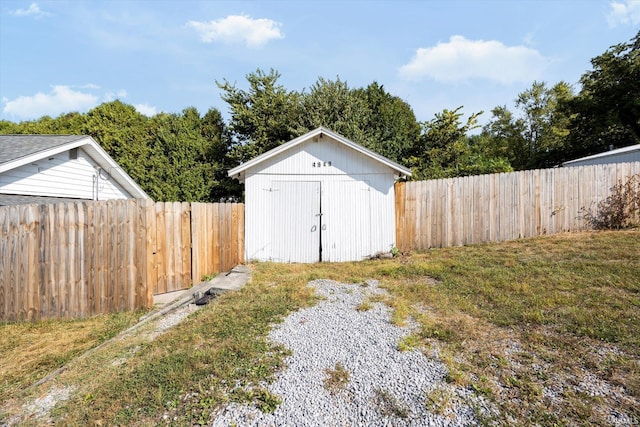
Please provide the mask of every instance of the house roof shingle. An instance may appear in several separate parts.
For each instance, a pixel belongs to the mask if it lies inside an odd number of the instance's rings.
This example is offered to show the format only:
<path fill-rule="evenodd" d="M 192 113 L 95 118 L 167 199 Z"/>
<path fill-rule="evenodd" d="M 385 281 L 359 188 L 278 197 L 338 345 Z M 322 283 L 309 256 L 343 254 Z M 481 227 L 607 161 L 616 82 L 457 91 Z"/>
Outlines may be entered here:
<path fill-rule="evenodd" d="M 2 164 L 22 158 L 36 153 L 72 142 L 87 137 L 76 135 L 0 135 L 0 164 Z"/>

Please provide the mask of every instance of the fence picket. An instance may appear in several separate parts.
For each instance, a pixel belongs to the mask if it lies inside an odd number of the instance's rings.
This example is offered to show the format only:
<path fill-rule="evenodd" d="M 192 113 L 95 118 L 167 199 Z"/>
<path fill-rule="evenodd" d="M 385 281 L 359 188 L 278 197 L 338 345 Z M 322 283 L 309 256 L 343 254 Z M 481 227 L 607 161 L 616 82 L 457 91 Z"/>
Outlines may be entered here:
<path fill-rule="evenodd" d="M 537 170 L 468 177 L 401 183 L 395 185 L 396 199 L 396 235 L 398 247 L 404 251 L 494 241 L 502 241 L 532 236 L 585 229 L 586 224 L 580 213 L 581 207 L 594 209 L 598 202 L 609 196 L 611 188 L 626 177 L 640 173 L 640 162 Z"/>

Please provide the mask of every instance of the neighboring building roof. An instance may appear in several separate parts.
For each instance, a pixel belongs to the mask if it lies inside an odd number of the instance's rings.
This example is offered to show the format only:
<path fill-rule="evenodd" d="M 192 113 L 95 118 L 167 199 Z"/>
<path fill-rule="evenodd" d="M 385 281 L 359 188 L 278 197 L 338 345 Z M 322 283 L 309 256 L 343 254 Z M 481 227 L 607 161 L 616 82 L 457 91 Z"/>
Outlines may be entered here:
<path fill-rule="evenodd" d="M 52 149 L 61 146 L 86 138 L 85 136 L 71 135 L 0 135 L 0 165 L 31 155 L 41 152 L 48 149 Z"/>
<path fill-rule="evenodd" d="M 40 196 L 21 195 L 7 194 L 0 194 L 0 206 L 16 205 L 29 204 L 52 204 L 56 203 L 77 202 L 83 202 L 88 200 L 82 199 L 63 198 Z"/>
<path fill-rule="evenodd" d="M 123 188 L 134 198 L 150 198 L 135 182 L 108 154 L 91 136 L 81 135 L 0 135 L 0 173 L 5 172 L 36 161 L 40 159 L 50 157 L 62 152 L 80 147 Z"/>
<path fill-rule="evenodd" d="M 562 163 L 563 166 L 571 166 L 576 163 L 581 163 L 586 161 L 590 161 L 594 160 L 603 159 L 607 157 L 633 153 L 640 150 L 640 144 L 635 144 L 637 145 L 633 145 L 596 154 L 565 162 Z"/>
<path fill-rule="evenodd" d="M 248 169 L 257 165 L 262 162 L 311 139 L 325 135 L 338 142 L 394 170 L 400 175 L 411 176 L 411 171 L 407 168 L 352 141 L 324 127 L 318 127 L 318 128 L 260 155 L 230 170 L 227 174 L 231 177 L 235 176 L 240 177 Z"/>

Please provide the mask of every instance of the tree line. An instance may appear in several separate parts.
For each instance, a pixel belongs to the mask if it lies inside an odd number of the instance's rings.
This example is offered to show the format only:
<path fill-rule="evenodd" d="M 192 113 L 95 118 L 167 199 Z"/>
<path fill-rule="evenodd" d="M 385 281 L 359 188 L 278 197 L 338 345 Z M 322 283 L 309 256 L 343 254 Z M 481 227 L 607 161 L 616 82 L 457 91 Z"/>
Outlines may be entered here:
<path fill-rule="evenodd" d="M 578 93 L 565 81 L 550 86 L 545 82 L 535 82 L 515 99 L 515 112 L 504 106 L 495 107 L 487 124 L 480 128 L 477 119 L 483 112 L 472 113 L 465 120 L 462 106 L 437 113 L 431 120 L 419 122 L 408 104 L 376 82 L 361 88 L 352 88 L 338 77 L 334 80 L 320 78 L 307 90 L 291 91 L 279 83 L 280 73 L 273 69 L 268 72 L 259 69 L 247 75 L 248 89 L 242 89 L 226 80 L 216 82 L 230 111 L 230 119 L 226 123 L 220 112 L 212 107 L 203 116 L 192 106 L 179 113 L 159 113 L 150 118 L 140 114 L 133 106 L 117 101 L 104 103 L 85 113 L 76 112 L 19 123 L 0 121 L 0 134 L 84 134 L 92 136 L 155 201 L 213 201 L 242 198 L 242 185 L 225 175 L 229 169 L 319 126 L 324 126 L 394 161 L 411 168 L 415 179 L 430 179 L 551 167 L 571 159 L 619 147 L 640 143 L 640 32 L 628 42 L 618 44 L 591 60 L 592 68 L 580 77 Z"/>

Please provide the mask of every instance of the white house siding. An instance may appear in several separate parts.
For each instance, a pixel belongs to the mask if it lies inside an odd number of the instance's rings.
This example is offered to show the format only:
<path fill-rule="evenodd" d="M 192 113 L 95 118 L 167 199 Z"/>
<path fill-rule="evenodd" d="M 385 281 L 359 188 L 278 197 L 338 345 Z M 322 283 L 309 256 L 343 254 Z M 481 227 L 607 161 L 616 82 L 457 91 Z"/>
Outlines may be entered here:
<path fill-rule="evenodd" d="M 360 260 L 379 252 L 389 251 L 395 243 L 394 185 L 395 177 L 393 170 L 378 162 L 326 137 L 319 142 L 307 141 L 257 165 L 246 171 L 245 188 L 246 200 L 245 233 L 246 259 L 286 262 L 314 262 L 319 260 L 319 242 L 322 238 L 322 261 L 347 261 Z M 322 221 L 316 216 L 322 204 Z"/>
<path fill-rule="evenodd" d="M 68 151 L 58 154 L 51 158 L 45 159 L 10 170 L 0 174 L 0 193 L 11 194 L 19 194 L 95 200 L 122 199 L 128 197 L 128 193 L 108 177 L 108 171 L 102 171 L 97 190 L 95 183 L 97 173 L 94 167 L 96 164 L 83 150 L 79 149 L 77 159 L 70 159 Z"/>

